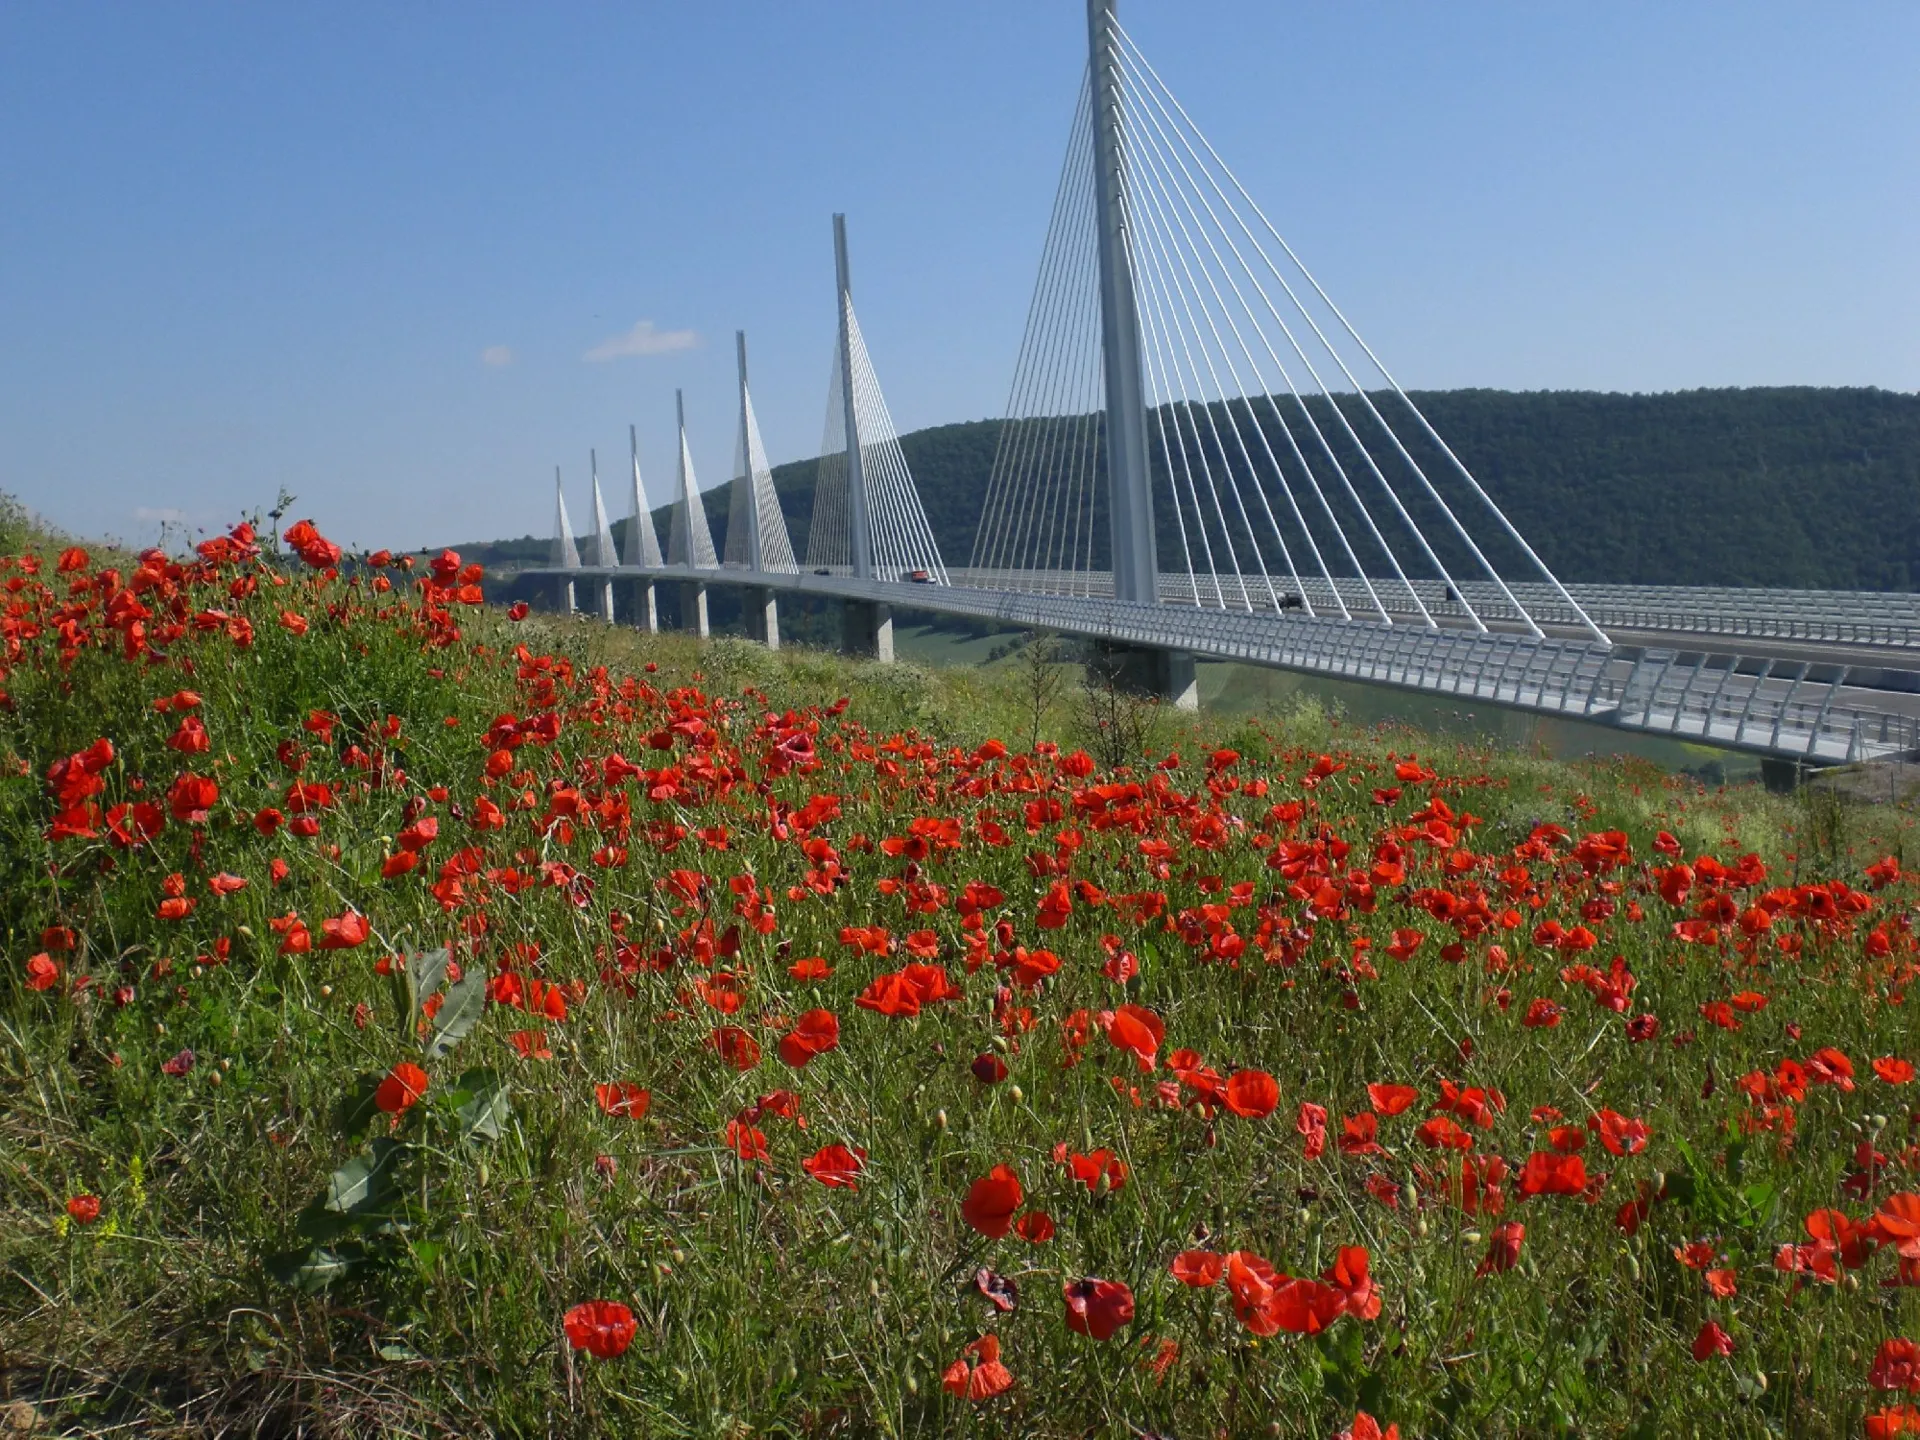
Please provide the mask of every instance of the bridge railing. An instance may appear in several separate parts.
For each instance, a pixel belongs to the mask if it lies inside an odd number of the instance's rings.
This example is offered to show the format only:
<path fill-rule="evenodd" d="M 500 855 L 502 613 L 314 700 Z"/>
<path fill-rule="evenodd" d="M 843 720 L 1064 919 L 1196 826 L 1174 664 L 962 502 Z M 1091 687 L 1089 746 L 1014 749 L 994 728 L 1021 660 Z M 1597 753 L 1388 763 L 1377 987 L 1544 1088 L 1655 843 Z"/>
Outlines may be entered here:
<path fill-rule="evenodd" d="M 1880 755 L 1920 752 L 1920 718 L 1857 705 L 1843 699 L 1850 667 L 1744 657 L 1652 650 L 1619 652 L 1634 659 L 1630 671 L 1604 686 L 1619 727 L 1826 761 L 1856 761 Z"/>
<path fill-rule="evenodd" d="M 1799 591 L 1728 587 L 1689 587 L 1570 584 L 1567 590 L 1602 628 L 1649 631 L 1688 631 L 1729 636 L 1894 648 L 1920 647 L 1920 595 L 1885 592 Z M 1435 617 L 1466 621 L 1466 602 L 1489 621 L 1518 619 L 1497 588 L 1488 582 L 1463 582 L 1455 592 L 1439 580 L 1403 582 L 1393 577 L 1301 578 L 1272 576 L 1272 596 L 1265 581 L 1232 576 L 1195 578 L 1184 574 L 1159 576 L 1159 597 L 1164 605 L 1272 614 L 1276 596 L 1284 608 L 1294 608 L 1287 597 L 1299 597 L 1323 618 L 1338 616 L 1341 603 L 1357 618 L 1377 616 L 1376 602 L 1392 616 L 1418 616 L 1415 598 Z M 1113 596 L 1111 575 L 1104 571 L 955 569 L 953 583 L 1001 591 L 1104 598 Z M 1511 591 L 1542 624 L 1575 626 L 1579 618 L 1549 585 L 1516 582 Z"/>
<path fill-rule="evenodd" d="M 857 580 L 805 571 L 764 578 L 780 588 L 915 607 L 1145 648 L 1185 650 L 1201 657 L 1250 663 L 1565 716 L 1720 746 L 1832 762 L 1920 751 L 1920 718 L 1855 705 L 1843 697 L 1850 671 L 1846 666 L 1531 638 L 1524 634 L 1334 620 L 1167 605 L 1135 605 L 1083 594 Z M 747 583 L 746 573 L 661 567 L 655 569 L 538 571 L 548 575 Z"/>

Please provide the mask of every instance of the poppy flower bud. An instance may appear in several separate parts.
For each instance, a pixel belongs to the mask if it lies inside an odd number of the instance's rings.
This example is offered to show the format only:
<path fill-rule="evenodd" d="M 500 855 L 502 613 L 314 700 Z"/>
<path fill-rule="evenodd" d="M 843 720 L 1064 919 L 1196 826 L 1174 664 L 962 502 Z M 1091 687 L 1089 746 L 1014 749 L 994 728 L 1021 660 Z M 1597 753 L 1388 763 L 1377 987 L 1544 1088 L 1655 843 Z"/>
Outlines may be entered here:
<path fill-rule="evenodd" d="M 1025 1097 L 1022 1089 L 1017 1083 L 1009 1088 L 1009 1096 L 1016 1103 L 1020 1103 L 1024 1101 Z"/>
<path fill-rule="evenodd" d="M 320 988 L 320 994 L 323 999 L 331 998 L 332 990 L 331 985 L 323 984 Z"/>
<path fill-rule="evenodd" d="M 214 1070 L 209 1073 L 209 1083 L 217 1087 L 223 1083 L 223 1076 L 220 1071 Z"/>
<path fill-rule="evenodd" d="M 935 1122 L 937 1128 L 944 1131 L 948 1128 L 948 1117 L 945 1109 L 936 1111 Z"/>
<path fill-rule="evenodd" d="M 248 925 L 243 924 L 237 927 L 237 932 L 241 935 L 249 939 L 254 938 L 254 933 Z"/>

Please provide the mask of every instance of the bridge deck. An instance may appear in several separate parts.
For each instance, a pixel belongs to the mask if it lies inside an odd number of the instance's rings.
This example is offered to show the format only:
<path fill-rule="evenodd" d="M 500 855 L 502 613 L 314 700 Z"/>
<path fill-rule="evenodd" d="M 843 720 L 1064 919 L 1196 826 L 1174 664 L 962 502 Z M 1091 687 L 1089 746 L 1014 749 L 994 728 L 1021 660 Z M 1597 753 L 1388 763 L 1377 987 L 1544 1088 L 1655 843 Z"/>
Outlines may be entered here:
<path fill-rule="evenodd" d="M 662 566 L 528 570 L 534 579 L 750 586 L 974 617 L 1003 624 L 1388 686 L 1596 722 L 1778 757 L 1833 763 L 1920 751 L 1920 699 L 1852 683 L 1847 662 L 1616 646 L 1522 633 L 1309 617 L 1301 612 L 1129 604 L 1096 595 L 857 579 L 844 575 Z M 1832 597 L 1816 596 L 1799 611 L 1782 599 L 1796 592 L 1634 591 L 1632 587 L 1584 587 L 1611 593 L 1605 610 L 1663 621 L 1676 637 L 1737 638 L 1764 624 L 1816 655 L 1823 641 L 1856 653 L 1867 651 L 1881 668 L 1920 654 L 1920 600 L 1887 595 L 1877 615 L 1846 619 Z M 1743 609 L 1733 597 L 1754 596 Z"/>

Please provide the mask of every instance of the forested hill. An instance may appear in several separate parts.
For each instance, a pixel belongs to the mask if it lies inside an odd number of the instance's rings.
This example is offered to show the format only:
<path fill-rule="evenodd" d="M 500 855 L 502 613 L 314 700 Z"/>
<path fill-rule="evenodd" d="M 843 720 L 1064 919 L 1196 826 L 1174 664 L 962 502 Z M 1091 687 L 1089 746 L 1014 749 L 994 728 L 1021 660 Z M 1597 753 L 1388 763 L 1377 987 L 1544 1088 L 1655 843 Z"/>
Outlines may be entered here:
<path fill-rule="evenodd" d="M 1651 395 L 1475 390 L 1416 392 L 1413 398 L 1561 579 L 1614 582 L 1920 590 L 1920 395 L 1869 389 L 1792 387 L 1706 390 Z M 903 436 L 901 442 L 947 563 L 965 565 L 971 553 L 1000 423 L 984 421 L 935 427 Z M 817 461 L 779 466 L 774 475 L 797 553 L 803 558 Z M 470 547 L 494 564 L 544 563 L 546 541 Z M 716 545 L 723 548 L 729 486 L 705 494 Z M 1162 565 L 1177 553 L 1169 515 L 1162 515 Z M 668 532 L 665 508 L 655 514 L 663 545 Z"/>

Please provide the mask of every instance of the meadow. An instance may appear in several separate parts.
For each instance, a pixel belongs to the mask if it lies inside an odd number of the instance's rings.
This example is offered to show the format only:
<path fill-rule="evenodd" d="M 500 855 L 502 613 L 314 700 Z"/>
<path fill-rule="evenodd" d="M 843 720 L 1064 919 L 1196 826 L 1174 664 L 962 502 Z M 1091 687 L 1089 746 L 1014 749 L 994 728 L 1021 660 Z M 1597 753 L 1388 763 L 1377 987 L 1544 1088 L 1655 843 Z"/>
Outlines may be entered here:
<path fill-rule="evenodd" d="M 49 546 L 0 558 L 0 917 L 0 1419 L 22 1433 L 201 1435 L 1827 1436 L 1920 1434 L 1920 1158 L 1910 822 L 1894 810 L 1704 786 L 1641 763 L 1575 765 L 1354 724 L 1309 703 L 1267 717 L 1176 717 L 994 671 L 945 672 L 633 632 L 491 607 L 460 557 L 348 556 L 303 522 L 281 556 L 243 524 L 184 558 Z"/>

